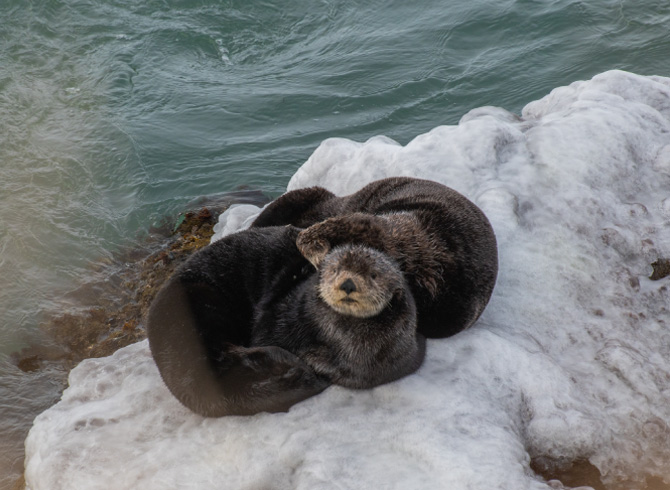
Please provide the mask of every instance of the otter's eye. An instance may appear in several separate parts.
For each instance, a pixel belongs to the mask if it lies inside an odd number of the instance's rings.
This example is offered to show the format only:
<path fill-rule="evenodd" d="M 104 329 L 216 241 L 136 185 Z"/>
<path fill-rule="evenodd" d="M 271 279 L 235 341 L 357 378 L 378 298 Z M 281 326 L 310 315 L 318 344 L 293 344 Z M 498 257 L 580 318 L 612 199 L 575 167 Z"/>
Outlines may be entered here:
<path fill-rule="evenodd" d="M 373 273 L 372 272 L 371 277 L 374 281 L 377 277 L 377 274 L 376 273 Z"/>

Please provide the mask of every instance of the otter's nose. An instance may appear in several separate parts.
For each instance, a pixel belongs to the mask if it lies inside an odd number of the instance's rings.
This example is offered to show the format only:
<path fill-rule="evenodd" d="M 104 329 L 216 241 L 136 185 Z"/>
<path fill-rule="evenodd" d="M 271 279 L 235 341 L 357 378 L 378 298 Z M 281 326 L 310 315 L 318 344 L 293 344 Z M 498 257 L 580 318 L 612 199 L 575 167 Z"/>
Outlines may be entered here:
<path fill-rule="evenodd" d="M 345 291 L 346 294 L 351 294 L 351 293 L 356 291 L 356 286 L 354 282 L 349 278 L 348 278 L 341 284 L 339 288 L 344 291 Z"/>

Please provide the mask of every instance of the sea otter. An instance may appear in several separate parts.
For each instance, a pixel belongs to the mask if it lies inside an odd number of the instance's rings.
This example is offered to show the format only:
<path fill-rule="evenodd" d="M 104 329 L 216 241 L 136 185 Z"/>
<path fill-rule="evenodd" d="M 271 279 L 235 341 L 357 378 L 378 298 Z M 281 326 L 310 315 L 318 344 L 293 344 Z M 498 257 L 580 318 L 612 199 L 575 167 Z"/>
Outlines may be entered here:
<path fill-rule="evenodd" d="M 285 411 L 294 404 L 318 393 L 333 383 L 353 388 L 368 388 L 397 379 L 416 370 L 423 361 L 426 339 L 416 331 L 416 310 L 414 300 L 398 264 L 382 252 L 365 246 L 347 244 L 333 248 L 322 257 L 318 273 L 297 249 L 296 242 L 301 229 L 291 226 L 250 229 L 227 236 L 197 252 L 175 272 L 153 301 L 147 317 L 147 329 L 151 351 L 164 382 L 177 399 L 193 411 L 205 416 L 244 415 L 265 411 Z"/>
<path fill-rule="evenodd" d="M 498 263 L 496 239 L 489 221 L 478 207 L 458 192 L 434 181 L 403 177 L 394 177 L 373 182 L 351 195 L 340 197 L 321 187 L 312 187 L 288 192 L 269 204 L 253 222 L 252 227 L 291 225 L 307 229 L 298 236 L 298 247 L 316 267 L 330 248 L 347 243 L 359 243 L 381 251 L 395 260 L 405 275 L 417 305 L 418 331 L 428 338 L 447 337 L 471 326 L 482 313 L 491 296 L 497 276 Z"/>

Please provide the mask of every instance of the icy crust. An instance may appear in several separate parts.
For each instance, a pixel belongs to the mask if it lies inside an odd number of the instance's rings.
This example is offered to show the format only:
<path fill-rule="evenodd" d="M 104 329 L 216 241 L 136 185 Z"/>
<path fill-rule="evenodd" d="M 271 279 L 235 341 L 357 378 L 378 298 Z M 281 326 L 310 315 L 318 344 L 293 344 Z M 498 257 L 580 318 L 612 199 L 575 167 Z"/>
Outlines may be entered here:
<path fill-rule="evenodd" d="M 585 458 L 598 468 L 610 488 L 637 488 L 650 475 L 670 481 L 670 314 L 670 277 L 649 281 L 652 261 L 670 257 L 670 79 L 613 71 L 561 88 L 526 106 L 520 118 L 499 108 L 483 107 L 466 114 L 457 126 L 440 126 L 403 146 L 381 136 L 362 143 L 339 139 L 325 140 L 291 180 L 288 189 L 321 184 L 338 194 L 352 193 L 374 179 L 397 175 L 434 179 L 457 189 L 478 204 L 491 220 L 499 241 L 500 274 L 493 298 L 476 326 L 452 338 L 429 341 L 426 362 L 416 374 L 373 390 L 353 391 L 335 386 L 281 414 L 205 419 L 183 409 L 162 384 L 145 342 L 122 349 L 109 358 L 83 361 L 72 373 L 62 401 L 38 417 L 27 439 L 26 476 L 29 489 L 116 488 L 173 489 L 333 489 L 384 489 L 471 488 L 548 489 L 561 485 L 542 481 L 530 468 L 531 457 L 559 464 Z M 222 216 L 218 237 L 248 224 L 256 211 L 247 207 Z"/>

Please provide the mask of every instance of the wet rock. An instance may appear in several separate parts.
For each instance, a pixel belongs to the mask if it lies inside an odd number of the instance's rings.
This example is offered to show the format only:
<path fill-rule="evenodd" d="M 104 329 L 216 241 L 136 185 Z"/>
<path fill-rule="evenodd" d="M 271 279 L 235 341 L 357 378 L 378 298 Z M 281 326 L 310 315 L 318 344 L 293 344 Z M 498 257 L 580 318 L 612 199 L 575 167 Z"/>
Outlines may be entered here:
<path fill-rule="evenodd" d="M 47 344 L 54 343 L 48 348 L 43 345 L 32 345 L 11 356 L 16 366 L 25 372 L 37 371 L 55 363 L 69 370 L 85 358 L 108 356 L 121 348 L 144 339 L 146 335 L 143 323 L 143 318 L 157 292 L 173 271 L 195 251 L 209 244 L 218 216 L 231 204 L 242 203 L 265 204 L 269 199 L 257 190 L 242 190 L 198 202 L 202 205 L 196 210 L 184 212 L 173 222 L 151 230 L 148 236 L 138 245 L 115 254 L 112 258 L 105 257 L 92 267 L 91 275 L 76 290 L 64 295 L 63 309 L 48 316 L 42 327 L 48 338 Z"/>
<path fill-rule="evenodd" d="M 664 259 L 660 258 L 651 264 L 653 271 L 649 279 L 654 280 L 659 280 L 664 278 L 670 275 L 670 259 Z"/>

